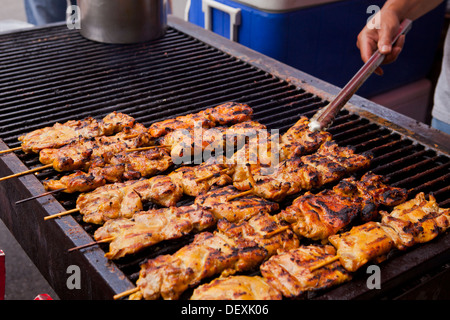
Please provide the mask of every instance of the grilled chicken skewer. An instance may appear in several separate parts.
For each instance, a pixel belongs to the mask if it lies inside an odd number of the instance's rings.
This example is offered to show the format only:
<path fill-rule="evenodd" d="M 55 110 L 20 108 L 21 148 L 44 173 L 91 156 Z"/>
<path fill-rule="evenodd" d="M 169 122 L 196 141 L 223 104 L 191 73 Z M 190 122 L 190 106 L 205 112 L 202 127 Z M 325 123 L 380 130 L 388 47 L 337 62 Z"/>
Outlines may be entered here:
<path fill-rule="evenodd" d="M 265 213 L 272 213 L 279 209 L 278 204 L 263 200 L 255 196 L 250 196 L 237 199 L 227 204 L 227 211 L 223 212 L 213 204 L 220 203 L 220 199 L 231 193 L 238 192 L 230 186 L 220 190 L 221 196 L 217 197 L 218 193 L 212 192 L 204 196 L 201 204 L 197 203 L 189 206 L 174 207 L 138 212 L 129 219 L 124 218 L 109 220 L 95 232 L 94 237 L 97 242 L 109 239 L 110 245 L 109 251 L 105 256 L 110 259 L 118 259 L 128 254 L 135 253 L 145 248 L 165 240 L 172 240 L 194 232 L 196 233 L 214 227 L 219 219 L 225 218 L 229 221 L 236 222 L 247 220 L 258 214 Z"/>
<path fill-rule="evenodd" d="M 195 125 L 198 124 L 205 129 L 220 126 L 227 126 L 247 121 L 250 121 L 254 111 L 247 104 L 232 102 L 228 102 L 223 104 L 222 104 L 215 107 L 206 109 L 197 113 L 187 115 L 165 120 L 152 124 L 149 128 L 150 135 L 155 138 L 159 138 L 176 130 L 181 130 L 185 129 L 190 130 L 194 129 Z"/>
<path fill-rule="evenodd" d="M 230 157 L 219 157 L 211 158 L 201 165 L 193 167 L 186 166 L 175 170 L 169 175 L 173 181 L 181 186 L 185 194 L 192 196 L 197 196 L 202 193 L 206 192 L 213 186 L 222 186 L 232 183 L 242 175 L 242 171 L 247 172 L 248 166 L 262 168 L 260 167 L 268 168 L 272 165 L 275 156 L 276 160 L 290 158 L 299 155 L 317 150 L 321 144 L 331 139 L 331 134 L 324 132 L 317 132 L 313 133 L 309 131 L 306 117 L 302 117 L 299 121 L 284 134 L 281 138 L 277 136 L 273 139 L 266 134 L 260 134 L 256 132 L 256 137 L 252 132 L 252 127 L 246 132 L 246 136 L 250 136 L 249 140 L 246 144 Z"/>
<path fill-rule="evenodd" d="M 205 278 L 220 274 L 224 276 L 233 274 L 237 272 L 251 270 L 280 250 L 288 250 L 299 246 L 299 241 L 291 231 L 285 229 L 281 232 L 275 233 L 273 232 L 282 227 L 273 217 L 267 214 L 261 214 L 239 224 L 233 224 L 223 219 L 218 222 L 218 229 L 214 233 L 204 232 L 196 235 L 194 241 L 171 255 L 162 255 L 141 265 L 140 277 L 137 282 L 138 290 L 130 299 L 157 299 L 161 297 L 165 299 L 178 299 L 183 292 L 188 288 L 196 285 Z"/>
<path fill-rule="evenodd" d="M 157 173 L 160 173 L 168 169 L 174 162 L 166 148 L 172 148 L 172 154 L 175 149 L 185 151 L 192 146 L 180 147 L 185 141 L 177 142 L 167 142 L 164 149 L 160 148 L 156 148 L 142 152 L 134 152 L 130 153 L 125 151 L 108 158 L 107 156 L 97 154 L 90 163 L 88 172 L 79 171 L 64 177 L 59 180 L 52 180 L 44 181 L 44 185 L 47 191 L 64 188 L 66 193 L 81 192 L 87 192 L 107 183 L 122 182 L 127 180 L 136 179 L 143 177 L 149 177 Z M 247 121 L 249 122 L 239 123 L 228 128 L 221 127 L 221 135 L 211 136 L 206 141 L 204 138 L 200 152 L 206 148 L 221 149 L 225 147 L 233 147 L 239 138 L 257 134 L 258 130 L 264 130 L 266 127 L 256 122 Z M 173 177 L 182 175 L 186 172 L 192 172 L 192 167 L 184 167 L 179 169 L 172 175 Z M 173 131 L 167 135 L 177 133 L 177 131 Z M 208 170 L 212 170 L 209 166 Z"/>
<path fill-rule="evenodd" d="M 346 270 L 353 272 L 369 261 L 376 259 L 382 259 L 391 249 L 395 248 L 402 250 L 419 243 L 430 241 L 440 234 L 446 231 L 450 226 L 450 209 L 445 209 L 439 208 L 434 197 L 430 194 L 428 202 L 425 198 L 424 193 L 418 193 L 415 198 L 408 201 L 395 207 L 390 214 L 383 212 L 381 213 L 383 217 L 381 222 L 369 222 L 363 225 L 354 227 L 348 232 L 331 236 L 329 238 L 330 243 L 336 247 L 339 260 Z"/>
<path fill-rule="evenodd" d="M 182 192 L 179 187 L 172 182 L 167 176 L 159 175 L 148 179 L 134 180 L 102 186 L 89 193 L 82 193 L 78 198 L 76 204 L 77 209 L 83 216 L 85 222 L 96 224 L 103 224 L 106 220 L 121 218 L 130 218 L 136 213 L 143 210 L 144 203 L 151 202 L 166 207 L 175 206 L 182 196 Z"/>
<path fill-rule="evenodd" d="M 105 159 L 104 161 L 108 162 L 109 158 L 118 153 L 127 150 L 151 145 L 155 144 L 145 128 L 142 124 L 136 124 L 132 127 L 129 127 L 115 135 L 90 138 L 82 138 L 74 141 L 58 149 L 43 149 L 39 154 L 39 159 L 42 164 L 52 164 L 56 171 L 88 170 L 92 162 L 98 159 Z"/>
<path fill-rule="evenodd" d="M 397 249 L 404 250 L 417 244 L 428 242 L 432 240 L 450 228 L 450 209 L 444 209 L 439 207 L 433 195 L 429 194 L 429 200 L 427 201 L 423 192 L 417 194 L 415 198 L 407 202 L 401 204 L 397 206 L 389 213 L 385 211 L 380 212 L 382 217 L 381 222 L 383 226 L 389 226 L 384 229 L 393 240 Z"/>
<path fill-rule="evenodd" d="M 193 232 L 200 232 L 209 228 L 215 225 L 216 221 L 212 213 L 197 205 L 180 207 L 172 207 L 139 212 L 133 215 L 132 218 L 120 218 L 106 221 L 106 223 L 95 232 L 94 236 L 96 242 L 105 241 L 110 243 L 109 250 L 105 255 L 108 259 L 118 259 L 127 255 L 139 252 L 143 249 L 151 246 L 165 240 L 176 239 Z"/>
<path fill-rule="evenodd" d="M 124 217 L 129 218 L 135 213 L 142 210 L 143 204 L 147 202 L 152 202 L 165 207 L 175 206 L 184 194 L 195 195 L 208 190 L 213 187 L 219 187 L 227 185 L 231 183 L 231 179 L 227 174 L 228 169 L 227 165 L 216 164 L 213 157 L 206 162 L 196 167 L 187 167 L 183 169 L 183 183 L 178 182 L 180 177 L 176 178 L 172 175 L 158 175 L 147 179 L 133 180 L 104 185 L 100 186 L 93 190 L 79 195 L 76 204 L 77 212 L 82 213 L 84 221 L 97 224 L 102 224 L 106 221 L 112 218 Z M 215 177 L 202 181 L 196 182 L 198 176 L 207 175 L 212 175 Z M 70 209 L 69 211 L 45 217 L 47 219 L 73 213 Z M 135 191 L 135 186 L 146 186 L 149 188 L 137 194 Z M 81 179 L 81 188 L 86 187 Z M 100 185 L 104 182 L 100 180 Z M 135 200 L 130 202 L 130 198 Z M 94 205 L 90 205 L 93 201 Z"/>
<path fill-rule="evenodd" d="M 53 126 L 36 130 L 18 138 L 22 141 L 22 146 L 17 148 L 0 152 L 2 154 L 11 151 L 22 150 L 26 153 L 39 153 L 45 150 L 56 150 L 81 139 L 93 139 L 112 135 L 127 130 L 131 127 L 136 126 L 135 120 L 131 117 L 122 113 L 113 112 L 104 117 L 102 121 L 98 121 L 90 117 L 83 120 L 72 120 L 63 124 L 57 123 Z M 53 164 L 47 163 L 46 165 L 1 178 L 0 181 L 2 181 L 36 172 L 42 171 L 48 169 L 53 168 Z"/>
<path fill-rule="evenodd" d="M 339 147 L 334 141 L 327 141 L 313 154 L 300 157 L 293 157 L 282 162 L 277 166 L 272 174 L 266 175 L 261 172 L 261 168 L 256 168 L 253 171 L 249 170 L 244 174 L 242 170 L 240 177 L 233 176 L 234 186 L 238 189 L 244 191 L 251 189 L 253 193 L 263 198 L 275 201 L 282 201 L 286 196 L 296 194 L 303 190 L 310 190 L 339 180 L 347 174 L 351 174 L 359 170 L 368 168 L 372 157 L 370 154 L 355 154 L 352 148 L 346 147 Z"/>
<path fill-rule="evenodd" d="M 308 127 L 309 119 L 303 116 L 281 136 L 277 135 L 260 135 L 256 138 L 250 139 L 249 143 L 239 150 L 231 157 L 230 162 L 236 164 L 236 168 L 233 177 L 234 184 L 238 187 L 240 184 L 244 184 L 243 190 L 248 186 L 248 165 L 253 175 L 256 172 L 262 175 L 270 175 L 279 163 L 288 159 L 298 157 L 315 152 L 326 142 L 332 140 L 332 135 L 324 131 L 311 132 Z"/>
<path fill-rule="evenodd" d="M 81 120 L 71 120 L 64 123 L 56 123 L 52 126 L 35 130 L 19 137 L 18 140 L 22 142 L 20 149 L 27 153 L 38 153 L 42 150 L 48 148 L 59 148 L 76 140 L 81 137 L 86 138 L 92 138 L 102 136 L 108 136 L 120 132 L 125 128 L 134 126 L 135 119 L 122 113 L 112 112 L 99 121 L 91 117 Z"/>
<path fill-rule="evenodd" d="M 134 124 L 134 127 L 126 127 L 120 132 L 113 136 L 102 136 L 91 138 L 81 138 L 59 148 L 49 148 L 41 150 L 39 154 L 39 159 L 43 166 L 1 178 L 0 181 L 6 180 L 12 178 L 17 177 L 51 168 L 57 171 L 87 170 L 93 162 L 99 159 L 108 159 L 116 153 L 126 150 L 130 150 L 145 145 L 153 144 L 144 126 L 140 124 Z"/>
<path fill-rule="evenodd" d="M 215 164 L 213 159 L 211 159 L 198 167 L 196 172 L 201 174 L 202 170 L 206 170 L 208 174 L 212 172 L 219 173 L 216 179 L 211 179 L 194 185 L 193 189 L 188 191 L 187 182 L 183 185 L 175 182 L 179 181 L 170 175 L 159 175 L 148 179 L 134 180 L 127 181 L 123 183 L 116 183 L 99 187 L 91 192 L 81 194 L 77 200 L 77 207 L 83 216 L 85 221 L 98 224 L 102 224 L 103 222 L 112 218 L 123 217 L 131 217 L 133 213 L 141 211 L 144 202 L 151 201 L 166 207 L 174 206 L 180 200 L 184 193 L 195 195 L 205 190 L 208 190 L 213 185 L 218 187 L 229 183 L 230 181 L 221 177 L 229 177 L 223 172 L 224 166 Z M 188 175 L 185 171 L 184 177 Z M 198 188 L 203 185 L 205 188 Z"/>
<path fill-rule="evenodd" d="M 327 189 L 315 194 L 308 192 L 294 200 L 292 204 L 278 214 L 278 218 L 290 224 L 293 230 L 297 235 L 315 240 L 327 240 L 332 235 L 343 229 L 357 219 L 364 221 L 373 220 L 379 216 L 378 208 L 381 206 L 392 207 L 404 202 L 407 198 L 407 191 L 404 189 L 391 187 L 385 184 L 382 177 L 369 172 L 364 175 L 359 181 L 352 177 L 344 179 L 331 189 Z"/>

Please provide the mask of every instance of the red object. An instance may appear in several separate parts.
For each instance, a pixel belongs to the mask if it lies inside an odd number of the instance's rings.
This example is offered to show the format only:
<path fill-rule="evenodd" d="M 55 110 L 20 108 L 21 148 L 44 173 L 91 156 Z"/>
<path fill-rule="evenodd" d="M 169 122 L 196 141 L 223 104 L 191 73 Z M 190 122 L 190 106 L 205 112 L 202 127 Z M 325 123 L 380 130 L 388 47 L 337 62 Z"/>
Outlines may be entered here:
<path fill-rule="evenodd" d="M 1 249 L 0 251 L 0 300 L 4 300 L 5 294 L 5 273 L 6 275 L 5 268 L 5 255 L 3 251 Z"/>
<path fill-rule="evenodd" d="M 54 300 L 47 294 L 40 294 L 33 299 L 35 300 Z"/>

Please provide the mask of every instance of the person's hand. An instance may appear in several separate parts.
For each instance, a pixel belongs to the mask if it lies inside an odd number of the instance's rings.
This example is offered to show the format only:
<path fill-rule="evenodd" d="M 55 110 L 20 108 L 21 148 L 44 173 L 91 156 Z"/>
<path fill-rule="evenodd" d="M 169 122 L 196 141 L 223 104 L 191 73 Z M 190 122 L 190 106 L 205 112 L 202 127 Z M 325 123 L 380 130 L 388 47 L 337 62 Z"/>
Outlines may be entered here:
<path fill-rule="evenodd" d="M 405 42 L 405 37 L 404 35 L 399 38 L 393 47 L 392 47 L 391 43 L 399 28 L 400 23 L 399 18 L 396 13 L 390 10 L 383 9 L 377 13 L 379 17 L 379 28 L 370 28 L 366 25 L 357 38 L 357 46 L 360 51 L 361 57 L 364 63 L 368 60 L 377 49 L 382 53 L 386 55 L 383 64 L 391 63 L 395 61 L 401 52 Z M 382 75 L 384 71 L 379 67 L 375 70 L 375 74 Z M 377 19 L 378 17 L 374 17 L 373 19 Z"/>

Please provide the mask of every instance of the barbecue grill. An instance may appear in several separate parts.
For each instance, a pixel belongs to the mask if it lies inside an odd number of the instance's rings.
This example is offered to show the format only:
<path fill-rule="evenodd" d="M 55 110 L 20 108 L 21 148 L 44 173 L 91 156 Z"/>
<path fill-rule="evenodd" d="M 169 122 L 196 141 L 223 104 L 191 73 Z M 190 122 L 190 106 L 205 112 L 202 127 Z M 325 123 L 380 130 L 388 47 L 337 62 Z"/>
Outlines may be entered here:
<path fill-rule="evenodd" d="M 59 122 L 91 116 L 99 118 L 114 110 L 128 114 L 147 126 L 156 121 L 198 111 L 229 101 L 245 102 L 254 109 L 254 119 L 273 129 L 284 131 L 295 123 L 301 114 L 310 117 L 321 107 L 325 106 L 339 90 L 334 86 L 177 18 L 170 17 L 166 37 L 155 41 L 128 45 L 101 44 L 84 39 L 76 30 L 69 30 L 63 23 L 0 35 L 0 150 L 20 146 L 17 138 L 24 133 Z M 106 259 L 103 245 L 68 253 L 67 249 L 91 242 L 95 228 L 83 222 L 78 214 L 44 222 L 45 216 L 75 208 L 76 196 L 62 193 L 43 197 L 16 205 L 16 201 L 43 193 L 42 180 L 58 176 L 51 169 L 0 183 L 1 218 L 61 299 L 111 299 L 114 295 L 134 287 L 141 262 L 156 255 L 172 252 L 190 241 L 190 237 L 162 243 L 143 252 L 114 262 Z M 338 144 L 355 146 L 357 152 L 371 151 L 374 155 L 370 170 L 387 178 L 389 185 L 406 188 L 412 196 L 421 191 L 434 194 L 440 206 L 446 208 L 450 207 L 450 141 L 448 135 L 355 95 L 340 113 L 329 130 Z M 450 235 L 448 231 L 433 241 L 404 252 L 394 252 L 381 266 L 381 290 L 370 290 L 366 285 L 367 275 L 364 270 L 356 273 L 352 281 L 326 291 L 309 294 L 309 299 L 353 299 L 418 297 L 423 298 L 450 297 L 450 292 L 437 284 L 450 283 Z M 0 156 L 0 177 L 40 166 L 37 156 L 19 153 Z M 68 267 L 74 265 L 81 268 L 81 290 L 67 288 Z"/>

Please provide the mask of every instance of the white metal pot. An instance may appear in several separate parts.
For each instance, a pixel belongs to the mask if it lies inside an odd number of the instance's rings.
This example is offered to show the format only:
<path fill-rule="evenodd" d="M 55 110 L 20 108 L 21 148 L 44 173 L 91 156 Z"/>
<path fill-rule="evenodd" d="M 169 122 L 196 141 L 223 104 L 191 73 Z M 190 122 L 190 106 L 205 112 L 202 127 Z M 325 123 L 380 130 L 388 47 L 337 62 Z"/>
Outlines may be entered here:
<path fill-rule="evenodd" d="M 88 39 L 100 42 L 121 44 L 142 42 L 157 39 L 164 36 L 166 29 L 166 22 L 167 18 L 165 4 L 165 0 L 77 0 L 80 11 L 81 34 Z"/>

